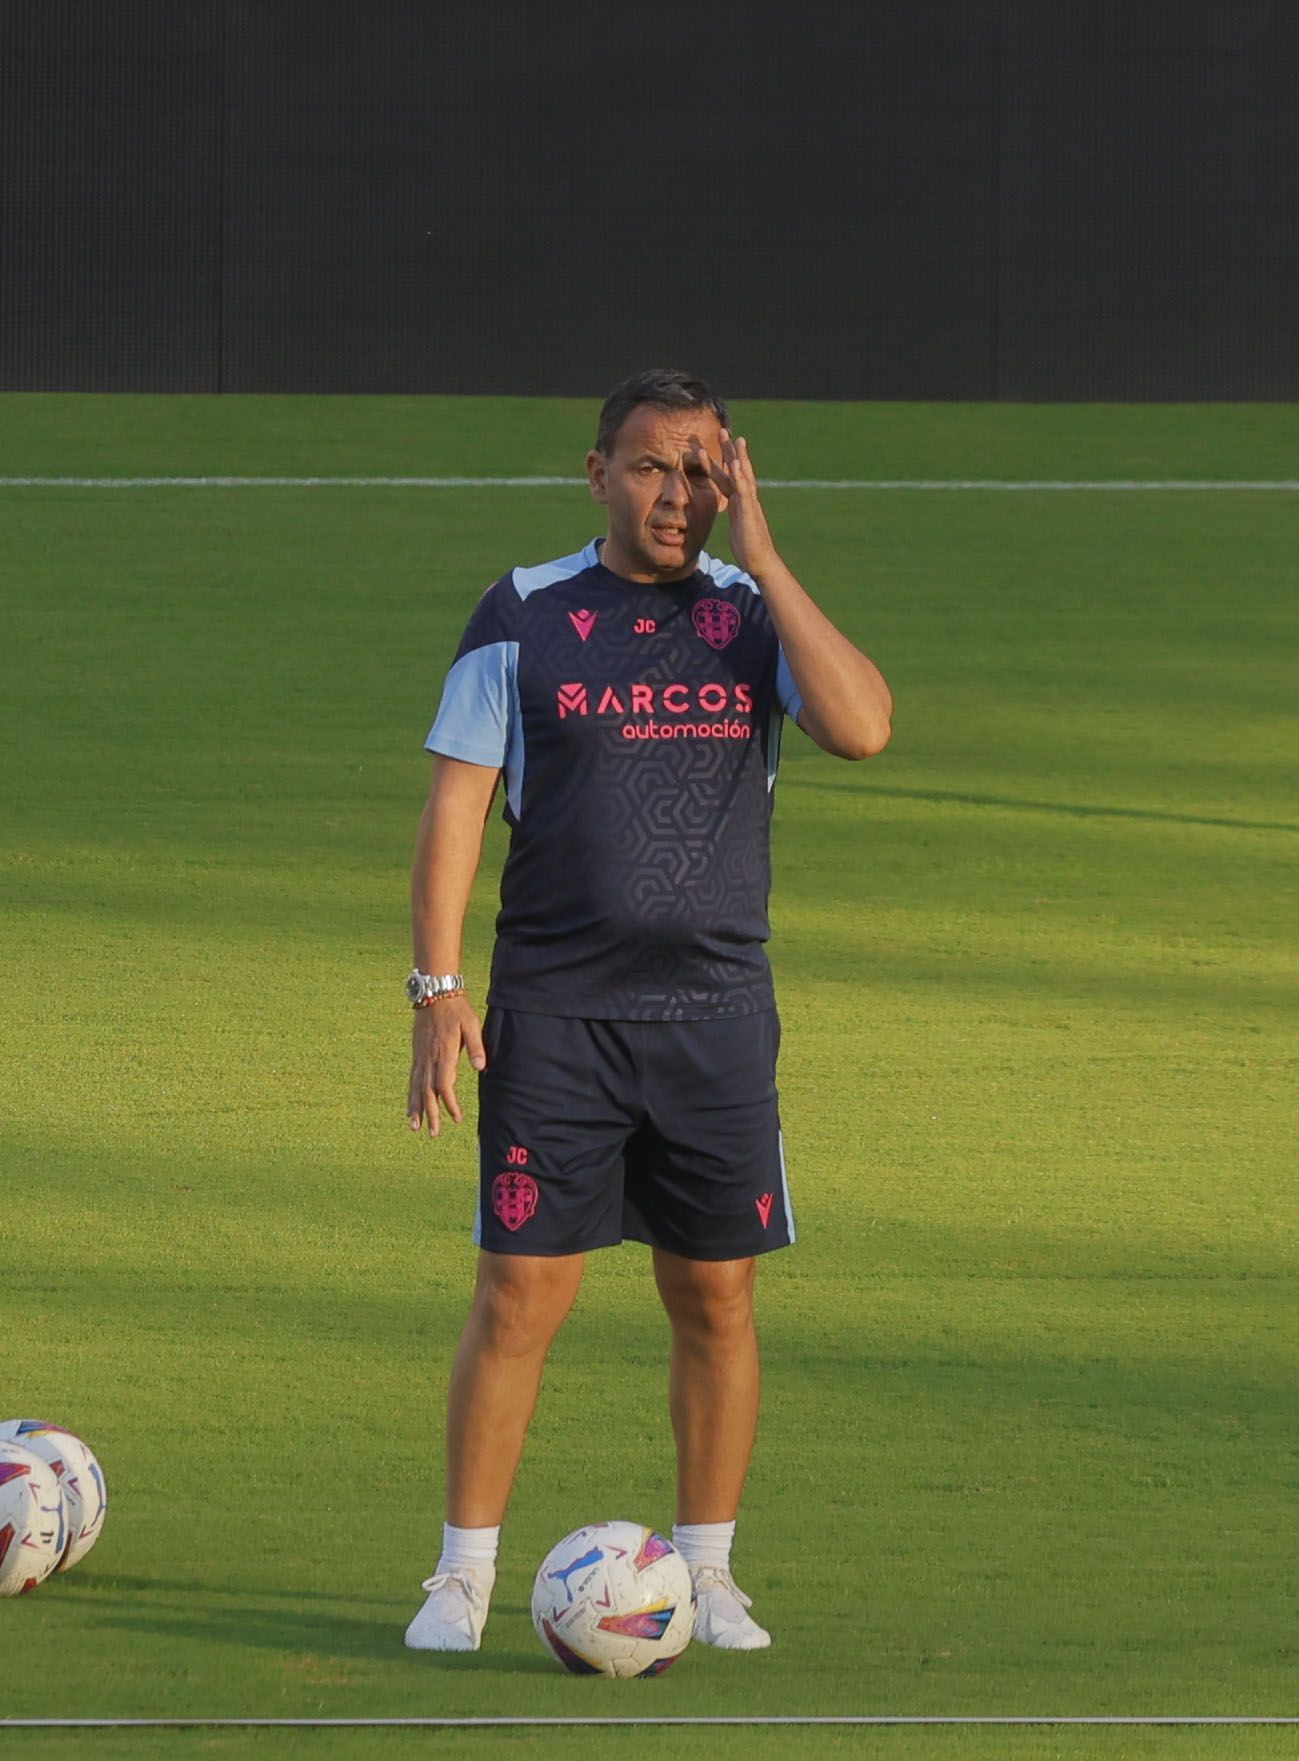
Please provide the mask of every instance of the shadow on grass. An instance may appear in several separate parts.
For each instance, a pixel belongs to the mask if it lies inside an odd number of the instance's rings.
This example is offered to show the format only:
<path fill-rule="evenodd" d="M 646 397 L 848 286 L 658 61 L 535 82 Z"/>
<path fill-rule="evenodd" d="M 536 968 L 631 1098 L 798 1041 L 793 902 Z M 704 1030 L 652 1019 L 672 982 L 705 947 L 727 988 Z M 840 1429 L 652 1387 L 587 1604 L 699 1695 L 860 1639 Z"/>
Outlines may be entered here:
<path fill-rule="evenodd" d="M 117 1596 L 124 1592 L 138 1592 L 154 1595 L 197 1595 L 235 1598 L 252 1596 L 258 1600 L 280 1599 L 294 1603 L 315 1602 L 362 1604 L 391 1609 L 391 1597 L 358 1595 L 349 1590 L 345 1595 L 335 1591 L 262 1588 L 252 1589 L 246 1584 L 224 1584 L 208 1581 L 142 1577 L 113 1573 L 98 1578 L 90 1576 L 69 1579 L 59 1576 L 50 1579 L 48 1588 L 61 1598 L 77 1600 L 106 1595 Z"/>
<path fill-rule="evenodd" d="M 290 1609 L 271 1610 L 255 1605 L 265 1599 L 261 1593 L 244 1606 L 216 1608 L 181 1602 L 102 1606 L 96 1608 L 96 1622 L 139 1635 L 198 1642 L 206 1646 L 225 1644 L 281 1653 L 287 1666 L 318 1679 L 318 1685 L 349 1686 L 348 1665 L 362 1660 L 389 1663 L 405 1658 L 413 1665 L 445 1670 L 484 1669 L 554 1675 L 556 1665 L 541 1653 L 494 1650 L 476 1654 L 440 1654 L 435 1661 L 406 1649 L 403 1640 L 404 1620 L 389 1613 L 382 1618 L 360 1618 Z M 215 1593 L 212 1586 L 168 1584 L 166 1590 L 181 1588 L 207 1598 Z M 520 1612 L 506 1605 L 502 1612 Z"/>
<path fill-rule="evenodd" d="M 257 1602 L 280 1601 L 295 1603 L 345 1603 L 350 1606 L 362 1605 L 385 1610 L 391 1615 L 393 1600 L 391 1596 L 357 1594 L 350 1589 L 345 1592 L 251 1587 L 246 1584 L 234 1585 L 202 1580 L 136 1576 L 113 1573 L 99 1577 L 81 1576 L 73 1579 L 60 1574 L 49 1580 L 45 1599 L 48 1603 L 55 1596 L 75 1602 L 89 1601 L 102 1596 L 118 1597 L 123 1593 L 138 1593 L 161 1598 L 200 1595 L 210 1598 L 246 1599 Z M 496 1597 L 492 1609 L 498 1614 L 529 1615 L 530 1611 L 525 1605 Z"/>
<path fill-rule="evenodd" d="M 201 1580 L 114 1574 L 100 1578 L 54 1579 L 51 1585 L 57 1600 L 81 1609 L 94 1605 L 96 1622 L 134 1632 L 213 1643 L 239 1644 L 283 1653 L 288 1661 L 319 1674 L 324 1684 L 347 1685 L 346 1666 L 357 1659 L 418 1661 L 418 1654 L 406 1651 L 403 1640 L 406 1611 L 395 1611 L 391 1596 L 226 1585 Z M 554 1663 L 540 1654 L 493 1650 L 486 1654 L 438 1656 L 436 1668 L 455 1670 L 492 1667 L 527 1673 L 554 1673 Z M 368 1606 L 384 1613 L 365 1617 L 303 1610 L 301 1604 L 323 1602 Z M 499 1598 L 494 1604 L 495 1614 L 523 1617 L 531 1612 L 523 1603 Z M 238 1606 L 211 1607 L 212 1599 L 238 1602 Z M 293 1603 L 293 1608 L 265 1608 L 267 1602 Z M 140 1597 L 140 1603 L 123 1602 L 123 1595 Z"/>
<path fill-rule="evenodd" d="M 962 806 L 969 806 L 1086 818 L 1091 817 L 1233 829 L 1299 833 L 1299 823 L 1194 814 L 1144 808 L 1055 802 L 935 789 L 918 789 L 884 786 L 871 782 L 864 786 L 855 781 L 799 776 L 800 791 L 827 790 L 834 793 L 858 793 L 862 795 Z"/>

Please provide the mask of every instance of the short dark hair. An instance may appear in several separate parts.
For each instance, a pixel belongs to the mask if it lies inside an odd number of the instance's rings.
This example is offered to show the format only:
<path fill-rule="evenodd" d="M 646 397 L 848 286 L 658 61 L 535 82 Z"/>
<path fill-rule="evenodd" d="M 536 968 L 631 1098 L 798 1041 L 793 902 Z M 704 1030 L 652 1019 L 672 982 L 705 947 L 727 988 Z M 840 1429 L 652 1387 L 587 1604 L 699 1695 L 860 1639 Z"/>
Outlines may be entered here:
<path fill-rule="evenodd" d="M 697 409 L 712 411 L 722 427 L 730 428 L 730 419 L 726 403 L 701 380 L 677 369 L 654 368 L 632 375 L 616 386 L 606 399 L 601 409 L 595 448 L 606 457 L 611 456 L 618 432 L 636 407 L 644 405 L 664 410 Z"/>

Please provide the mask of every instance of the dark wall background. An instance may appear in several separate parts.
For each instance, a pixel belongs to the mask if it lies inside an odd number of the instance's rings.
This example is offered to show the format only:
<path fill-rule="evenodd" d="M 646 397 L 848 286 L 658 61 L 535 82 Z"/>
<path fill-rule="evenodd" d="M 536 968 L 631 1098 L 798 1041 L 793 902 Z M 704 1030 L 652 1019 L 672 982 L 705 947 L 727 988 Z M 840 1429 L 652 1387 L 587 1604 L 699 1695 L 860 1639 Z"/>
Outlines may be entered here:
<path fill-rule="evenodd" d="M 1290 0 L 806 0 L 752 0 L 746 7 L 526 0 L 4 0 L 0 7 L 0 389 L 600 393 L 620 374 L 651 361 L 685 362 L 740 396 L 1071 399 L 1299 398 L 1299 7 Z"/>

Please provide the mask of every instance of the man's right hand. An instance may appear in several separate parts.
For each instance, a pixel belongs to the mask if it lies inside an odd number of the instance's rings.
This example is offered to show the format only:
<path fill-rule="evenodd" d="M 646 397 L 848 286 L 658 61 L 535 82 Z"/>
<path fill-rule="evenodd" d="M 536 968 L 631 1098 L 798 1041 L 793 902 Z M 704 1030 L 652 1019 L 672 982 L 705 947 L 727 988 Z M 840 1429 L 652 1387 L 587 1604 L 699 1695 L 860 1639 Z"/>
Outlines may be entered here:
<path fill-rule="evenodd" d="M 408 1125 L 416 1133 L 426 1121 L 429 1137 L 438 1138 L 441 1128 L 440 1102 L 454 1123 L 462 1123 L 462 1112 L 456 1096 L 456 1082 L 461 1049 L 467 1053 L 473 1070 L 482 1071 L 487 1065 L 480 1020 L 466 996 L 454 994 L 414 1011 L 412 1064 L 407 1106 Z"/>

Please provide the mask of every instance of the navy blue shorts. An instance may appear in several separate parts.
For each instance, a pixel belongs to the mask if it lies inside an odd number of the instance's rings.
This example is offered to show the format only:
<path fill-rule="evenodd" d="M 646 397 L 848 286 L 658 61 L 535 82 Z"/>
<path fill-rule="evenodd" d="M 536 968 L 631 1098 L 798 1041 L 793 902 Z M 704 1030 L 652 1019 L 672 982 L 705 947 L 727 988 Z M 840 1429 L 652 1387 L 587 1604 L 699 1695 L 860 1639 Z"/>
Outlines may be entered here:
<path fill-rule="evenodd" d="M 781 1028 L 775 1011 L 722 1020 L 656 1023 L 574 1019 L 490 1008 L 484 1026 L 488 1066 L 479 1079 L 480 1194 L 475 1240 L 489 1252 L 543 1256 L 578 1253 L 632 1239 L 696 1260 L 739 1260 L 790 1244 L 795 1235 L 785 1173 L 774 1075 Z"/>

